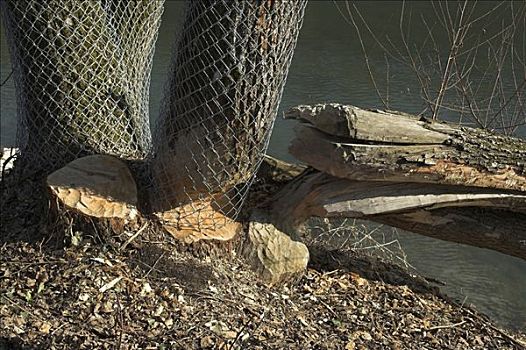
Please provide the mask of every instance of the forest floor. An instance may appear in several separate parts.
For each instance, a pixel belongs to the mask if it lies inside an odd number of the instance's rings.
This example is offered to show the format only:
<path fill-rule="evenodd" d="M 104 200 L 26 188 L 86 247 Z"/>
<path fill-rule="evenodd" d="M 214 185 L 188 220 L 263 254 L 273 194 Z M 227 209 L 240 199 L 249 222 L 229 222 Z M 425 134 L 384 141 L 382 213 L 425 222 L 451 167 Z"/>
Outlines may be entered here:
<path fill-rule="evenodd" d="M 311 265 L 302 278 L 287 285 L 269 288 L 263 284 L 238 260 L 198 259 L 187 254 L 169 252 L 163 244 L 142 241 L 122 254 L 84 239 L 79 245 L 51 251 L 35 244 L 24 242 L 4 242 L 0 249 L 1 261 L 0 288 L 0 349 L 274 349 L 525 349 L 526 337 L 499 328 L 490 320 L 467 306 L 461 306 L 450 300 L 420 278 L 408 275 L 400 268 L 349 253 L 321 251 L 314 253 Z"/>
<path fill-rule="evenodd" d="M 59 223 L 42 222 L 41 217 L 49 207 L 37 205 L 39 195 L 26 186 L 28 193 L 2 183 L 2 202 L 0 252 L 0 350 L 25 349 L 346 349 L 526 349 L 526 336 L 499 328 L 488 318 L 466 305 L 461 305 L 441 294 L 437 287 L 399 267 L 370 256 L 363 256 L 349 251 L 327 250 L 320 247 L 310 247 L 311 261 L 308 269 L 302 277 L 285 285 L 270 287 L 258 281 L 256 277 L 239 258 L 197 257 L 169 239 L 154 240 L 149 228 L 123 248 L 122 241 L 93 231 L 89 234 L 67 225 L 67 216 Z"/>

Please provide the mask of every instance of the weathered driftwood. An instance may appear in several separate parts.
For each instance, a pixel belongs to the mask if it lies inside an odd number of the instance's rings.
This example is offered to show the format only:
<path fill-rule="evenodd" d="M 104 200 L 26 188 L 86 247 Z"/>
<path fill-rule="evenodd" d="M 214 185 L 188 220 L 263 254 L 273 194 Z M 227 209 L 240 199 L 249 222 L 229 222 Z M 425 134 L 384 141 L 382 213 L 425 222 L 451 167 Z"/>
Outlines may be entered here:
<path fill-rule="evenodd" d="M 270 204 L 273 220 L 281 225 L 281 229 L 291 232 L 311 216 L 328 217 L 353 217 L 376 221 L 432 237 L 491 249 L 526 259 L 526 143 L 518 139 L 497 135 L 481 130 L 433 122 L 396 112 L 368 111 L 351 106 L 331 105 L 299 106 L 288 112 L 285 116 L 303 121 L 298 127 L 290 151 L 295 157 L 316 169 L 298 176 L 277 193 Z"/>

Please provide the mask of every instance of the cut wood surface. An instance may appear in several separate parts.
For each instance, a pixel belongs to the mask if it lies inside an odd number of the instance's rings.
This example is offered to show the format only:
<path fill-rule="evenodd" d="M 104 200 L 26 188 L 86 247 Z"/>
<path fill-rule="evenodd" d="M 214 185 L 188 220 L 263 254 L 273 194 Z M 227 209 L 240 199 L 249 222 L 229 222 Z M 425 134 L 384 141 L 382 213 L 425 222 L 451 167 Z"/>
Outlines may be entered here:
<path fill-rule="evenodd" d="M 54 172 L 47 177 L 47 185 L 57 198 L 67 207 L 80 212 L 85 215 L 100 218 L 134 219 L 137 214 L 137 188 L 133 177 L 126 163 L 112 156 L 106 155 L 93 155 L 74 160 L 62 168 Z"/>
<path fill-rule="evenodd" d="M 160 221 L 164 229 L 177 239 L 187 243 L 193 243 L 202 240 L 214 240 L 225 241 L 233 238 L 242 230 L 242 224 L 224 215 L 216 208 L 211 200 L 196 200 L 188 204 L 179 206 L 173 209 L 153 213 Z"/>
<path fill-rule="evenodd" d="M 257 210 L 252 213 L 246 239 L 242 249 L 242 254 L 252 267 L 263 279 L 267 284 L 275 284 L 298 276 L 306 269 L 309 259 L 309 250 L 302 242 L 295 241 L 275 227 L 272 223 L 265 222 L 269 216 L 259 213 Z"/>
<path fill-rule="evenodd" d="M 298 177 L 279 192 L 280 202 L 286 204 L 276 209 L 285 218 L 290 215 L 304 219 L 311 216 L 360 218 L 375 215 L 410 211 L 416 209 L 425 209 L 429 210 L 446 207 L 462 207 L 469 206 L 488 207 L 504 209 L 514 212 L 526 214 L 526 194 L 502 193 L 497 190 L 472 187 L 411 183 L 374 182 L 358 181 L 337 178 L 327 174 L 318 172 Z M 298 212 L 292 213 L 299 210 L 291 203 L 300 203 L 309 202 Z"/>

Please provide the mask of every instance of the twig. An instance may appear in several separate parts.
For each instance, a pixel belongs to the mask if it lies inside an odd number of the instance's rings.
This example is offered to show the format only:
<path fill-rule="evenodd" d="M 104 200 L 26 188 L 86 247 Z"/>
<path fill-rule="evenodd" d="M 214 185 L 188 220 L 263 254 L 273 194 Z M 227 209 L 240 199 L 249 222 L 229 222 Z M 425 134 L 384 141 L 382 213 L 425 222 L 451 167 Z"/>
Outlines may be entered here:
<path fill-rule="evenodd" d="M 247 323 L 246 321 L 243 325 L 243 326 L 236 336 L 236 337 L 230 347 L 231 350 L 240 338 L 241 339 L 243 335 L 243 331 L 252 323 L 252 319 L 249 319 Z M 259 318 L 259 320 L 258 325 L 257 325 L 255 330 L 257 329 L 264 317 L 265 311 L 263 311 Z"/>
<path fill-rule="evenodd" d="M 143 277 L 143 278 L 147 278 L 149 275 L 154 269 L 157 270 L 156 267 L 156 266 L 160 260 L 164 257 L 165 253 L 163 252 L 156 260 L 152 266 L 150 266 L 147 264 L 144 265 L 151 267 L 150 268 L 147 272 Z"/>
<path fill-rule="evenodd" d="M 488 125 L 493 122 L 498 115 L 502 112 L 504 108 L 506 108 L 511 101 L 515 98 L 515 96 L 520 94 L 521 90 L 525 87 L 526 83 L 526 77 L 522 82 L 517 88 L 509 97 L 508 99 L 494 115 L 490 120 L 488 123 Z"/>
<path fill-rule="evenodd" d="M 58 331 L 63 328 L 67 325 L 69 324 L 65 322 L 63 322 L 50 333 L 51 336 L 55 334 Z"/>
<path fill-rule="evenodd" d="M 460 322 L 454 324 L 444 325 L 435 326 L 427 328 L 428 331 L 440 329 L 452 328 L 457 327 L 467 322 L 464 320 Z"/>
<path fill-rule="evenodd" d="M 120 276 L 119 276 L 101 287 L 99 290 L 100 293 L 103 293 L 112 288 L 124 277 Z"/>
<path fill-rule="evenodd" d="M 29 311 L 29 310 L 22 306 L 12 299 L 4 295 L 1 297 L 5 299 L 8 301 L 12 304 L 17 307 L 21 310 L 25 312 L 29 315 L 34 316 L 34 312 Z"/>
<path fill-rule="evenodd" d="M 362 51 L 369 76 L 378 97 L 385 108 L 388 108 L 388 104 L 383 97 L 377 85 L 370 63 L 362 36 L 358 26 L 353 15 L 348 2 L 346 2 L 346 6 L 349 14 L 352 25 L 355 27 L 356 31 Z M 338 10 L 340 10 L 338 6 Z"/>
<path fill-rule="evenodd" d="M 16 152 L 12 154 L 3 162 L 2 166 L 1 175 L 0 179 L 4 179 L 5 174 L 5 170 L 8 165 L 12 159 L 16 158 L 18 154 Z"/>
<path fill-rule="evenodd" d="M 117 317 L 119 324 L 119 337 L 117 347 L 118 350 L 120 350 L 122 346 L 123 330 L 123 322 L 122 309 L 120 301 L 119 293 L 116 293 L 117 302 L 118 310 L 118 319 Z"/>
<path fill-rule="evenodd" d="M 338 317 L 338 314 L 326 303 L 320 298 L 317 298 L 319 302 L 329 310 L 334 316 Z"/>
<path fill-rule="evenodd" d="M 255 333 L 262 323 L 263 320 L 265 316 L 265 311 L 264 309 L 260 316 L 257 324 L 253 331 L 253 333 Z M 240 336 L 242 335 L 243 329 L 251 323 L 251 320 L 249 320 L 249 322 L 243 326 L 243 327 L 239 333 L 236 337 L 234 341 L 230 347 L 231 350 L 235 344 Z"/>
<path fill-rule="evenodd" d="M 521 347 L 525 347 L 526 343 L 508 334 L 503 330 L 496 327 L 493 324 L 489 323 L 485 323 L 485 326 L 487 326 L 493 330 L 497 332 L 507 339 L 520 346 Z M 482 317 L 468 308 L 463 308 L 463 312 L 464 311 L 470 315 L 477 319 L 482 319 Z M 450 301 L 454 304 L 458 306 L 459 304 L 453 301 Z"/>
<path fill-rule="evenodd" d="M 147 222 L 133 235 L 121 246 L 119 250 L 122 251 L 136 238 L 147 228 L 148 224 L 148 222 Z"/>

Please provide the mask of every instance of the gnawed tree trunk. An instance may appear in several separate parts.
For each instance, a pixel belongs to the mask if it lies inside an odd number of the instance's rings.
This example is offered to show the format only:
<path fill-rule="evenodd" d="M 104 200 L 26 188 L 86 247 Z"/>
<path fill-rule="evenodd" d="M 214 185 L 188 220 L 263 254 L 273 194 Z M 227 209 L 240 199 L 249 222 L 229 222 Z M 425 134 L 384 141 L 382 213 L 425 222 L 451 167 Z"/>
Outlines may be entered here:
<path fill-rule="evenodd" d="M 140 224 L 158 226 L 156 222 L 151 222 L 137 206 L 138 201 L 136 184 L 126 163 L 114 157 L 106 155 L 94 155 L 76 159 L 48 176 L 47 185 L 54 198 L 68 211 L 69 216 L 76 215 L 79 222 L 84 218 L 95 218 L 100 228 L 109 227 L 111 234 L 119 233 L 119 228 L 137 232 L 125 242 L 121 240 L 116 246 L 121 250 L 137 235 L 141 234 L 145 226 L 139 229 Z M 309 252 L 305 244 L 294 240 L 286 234 L 279 230 L 275 224 L 269 221 L 266 212 L 252 208 L 243 226 L 239 222 L 239 227 L 243 227 L 247 230 L 241 235 L 237 227 L 229 233 L 230 237 L 224 244 L 215 240 L 211 242 L 203 241 L 185 246 L 198 255 L 229 257 L 238 252 L 260 276 L 263 281 L 269 284 L 281 283 L 300 276 L 308 264 Z M 268 172 L 265 176 L 265 169 L 269 169 L 273 166 L 266 162 L 261 175 L 270 181 L 281 181 L 282 167 L 276 172 Z M 156 238 L 163 234 L 163 230 L 154 230 Z M 290 173 L 295 173 L 294 166 L 290 166 Z M 229 227 L 221 229 L 226 231 Z M 186 241 L 183 243 L 195 243 Z"/>
<path fill-rule="evenodd" d="M 241 227 L 235 221 L 266 148 L 297 38 L 306 1 L 218 1 L 210 2 L 192 1 L 188 3 L 186 17 L 178 47 L 169 88 L 155 139 L 157 143 L 152 168 L 155 189 L 151 193 L 153 211 L 164 223 L 165 228 L 177 238 L 190 242 L 206 239 L 228 240 Z"/>
<path fill-rule="evenodd" d="M 269 205 L 275 222 L 288 232 L 295 230 L 310 216 L 331 217 L 353 217 L 375 221 L 433 237 L 495 250 L 526 259 L 526 179 L 525 174 L 526 143 L 518 139 L 492 134 L 481 130 L 441 123 L 435 123 L 400 113 L 362 110 L 357 107 L 334 105 L 301 106 L 293 109 L 286 115 L 304 122 L 297 127 L 297 134 L 289 150 L 294 156 L 316 169 L 298 176 L 277 193 Z"/>
<path fill-rule="evenodd" d="M 131 2 L 128 14 L 120 10 L 127 6 L 121 1 L 118 9 L 103 1 L 78 1 L 74 0 L 26 1 L 8 0 L 2 2 L 2 6 L 14 68 L 18 102 L 20 107 L 18 133 L 22 157 L 34 166 L 38 166 L 43 175 L 82 155 L 102 153 L 130 159 L 141 159 L 148 150 L 150 142 L 147 109 L 148 80 L 153 49 L 164 1 L 145 1 Z"/>
<path fill-rule="evenodd" d="M 88 1 L 72 0 L 28 1 L 7 0 L 0 3 L 13 66 L 18 108 L 17 144 L 20 148 L 14 167 L 7 180 L 2 178 L 2 209 L 7 202 L 10 214 L 2 215 L 2 233 L 36 240 L 61 235 L 60 244 L 76 231 L 113 238 L 124 231 L 124 226 L 133 222 L 129 229 L 136 229 L 138 199 L 134 178 L 137 167 L 127 168 L 131 164 L 136 165 L 149 151 L 151 144 L 148 111 L 149 78 L 152 58 L 164 1 L 135 1 L 113 0 Z M 82 156 L 96 154 L 95 158 L 77 160 Z M 47 190 L 44 179 L 50 174 Z M 70 167 L 58 169 L 74 160 Z"/>
<path fill-rule="evenodd" d="M 53 202 L 60 202 L 58 214 L 72 224 L 87 222 L 96 232 L 123 233 L 122 227 L 133 221 L 132 231 L 137 229 L 137 221 L 148 220 L 146 209 L 141 214 L 140 195 L 148 186 L 136 188 L 129 167 L 136 162 L 123 163 L 118 159 L 139 160 L 150 149 L 147 119 L 147 87 L 153 47 L 163 1 L 128 1 L 122 0 L 25 2 L 8 0 L 4 9 L 15 66 L 20 106 L 21 156 L 48 176 L 47 183 Z M 162 119 L 153 166 L 154 181 L 156 189 L 151 202 L 168 230 L 187 243 L 202 239 L 231 240 L 242 229 L 242 223 L 232 220 L 238 213 L 266 148 L 300 27 L 306 1 L 283 2 L 271 0 L 259 1 L 241 1 L 189 2 L 189 12 L 175 66 L 173 85 L 166 103 L 167 111 Z M 287 236 L 261 222 L 250 230 L 250 244 L 257 253 L 252 260 L 273 282 L 292 272 L 282 258 L 289 262 L 295 260 L 293 250 L 298 250 L 299 269 L 303 270 L 309 257 L 305 245 L 292 243 Z M 281 246 L 293 248 L 283 252 Z"/>

